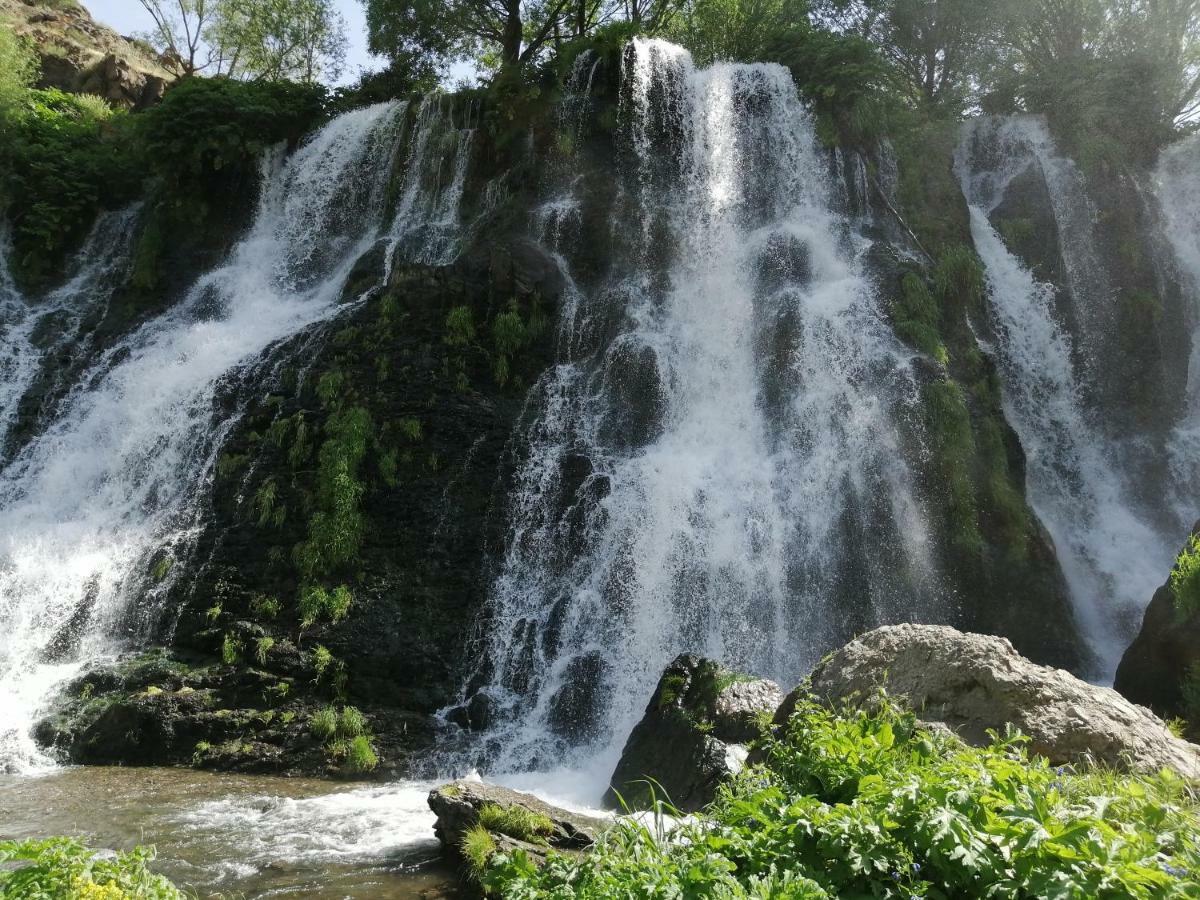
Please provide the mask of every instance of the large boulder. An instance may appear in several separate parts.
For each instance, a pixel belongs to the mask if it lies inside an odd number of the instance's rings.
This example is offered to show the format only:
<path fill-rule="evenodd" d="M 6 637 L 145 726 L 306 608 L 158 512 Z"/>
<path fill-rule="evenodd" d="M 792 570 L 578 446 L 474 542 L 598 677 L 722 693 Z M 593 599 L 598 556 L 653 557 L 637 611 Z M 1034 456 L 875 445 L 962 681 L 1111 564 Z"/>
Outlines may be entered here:
<path fill-rule="evenodd" d="M 1177 611 L 1174 594 L 1168 581 L 1155 594 L 1145 613 L 1141 630 L 1122 658 L 1116 674 L 1114 688 L 1129 700 L 1149 707 L 1162 716 L 1170 717 L 1183 716 L 1187 713 L 1183 687 L 1190 674 L 1200 665 L 1200 612 L 1184 618 Z M 1200 523 L 1196 524 L 1193 535 L 1200 535 Z M 1200 723 L 1193 723 L 1193 727 L 1200 727 Z"/>
<path fill-rule="evenodd" d="M 676 659 L 664 672 L 642 718 L 629 737 L 603 802 L 611 808 L 624 803 L 635 810 L 648 807 L 654 795 L 684 812 L 697 811 L 712 801 L 719 785 L 742 767 L 747 757 L 746 744 L 759 735 L 762 724 L 784 700 L 782 690 L 772 682 L 747 677 L 725 670 L 717 662 L 686 654 Z"/>
<path fill-rule="evenodd" d="M 970 744 L 983 745 L 991 741 L 988 732 L 1013 724 L 1031 739 L 1030 750 L 1058 765 L 1093 761 L 1121 770 L 1154 771 L 1169 767 L 1188 779 L 1200 780 L 1200 748 L 1172 735 L 1163 721 L 1110 689 L 1090 685 L 1067 672 L 1036 665 L 1018 654 L 1006 638 L 963 633 L 945 626 L 901 625 L 880 628 L 864 635 L 827 657 L 811 675 L 809 683 L 790 696 L 776 713 L 776 722 L 784 722 L 806 691 L 829 705 L 870 704 L 882 689 L 906 701 L 922 721 L 948 728 Z"/>

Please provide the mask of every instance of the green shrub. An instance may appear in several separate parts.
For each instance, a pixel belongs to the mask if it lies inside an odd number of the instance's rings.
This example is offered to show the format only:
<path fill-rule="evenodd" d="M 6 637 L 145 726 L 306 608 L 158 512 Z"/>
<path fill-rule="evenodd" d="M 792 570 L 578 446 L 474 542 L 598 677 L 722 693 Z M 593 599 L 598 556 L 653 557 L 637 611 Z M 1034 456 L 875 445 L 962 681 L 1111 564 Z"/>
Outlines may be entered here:
<path fill-rule="evenodd" d="M 309 628 L 318 621 L 327 604 L 328 598 L 327 593 L 324 588 L 314 585 L 308 585 L 301 589 L 298 607 L 302 628 Z"/>
<path fill-rule="evenodd" d="M 325 741 L 330 740 L 336 734 L 338 726 L 338 716 L 333 707 L 325 707 L 312 714 L 309 721 L 309 728 L 311 733 L 320 740 Z"/>
<path fill-rule="evenodd" d="M 162 876 L 152 873 L 148 866 L 155 856 L 153 848 L 140 848 L 110 857 L 96 854 L 74 839 L 57 837 L 44 840 L 13 841 L 0 839 L 0 896 L 14 898 L 78 898 L 82 900 L 122 900 L 127 897 L 142 900 L 184 900 L 185 895 Z"/>
<path fill-rule="evenodd" d="M 317 510 L 309 521 L 309 539 L 296 547 L 295 560 L 302 574 L 309 579 L 357 559 L 364 525 L 359 503 L 366 488 L 358 476 L 373 430 L 370 414 L 360 406 L 333 413 L 326 423 L 326 439 L 320 448 L 317 478 Z"/>
<path fill-rule="evenodd" d="M 222 639 L 221 655 L 222 661 L 227 665 L 234 665 L 239 661 L 242 648 L 242 644 L 231 633 L 226 633 Z"/>
<path fill-rule="evenodd" d="M 268 654 L 273 647 L 275 643 L 273 638 L 269 636 L 264 636 L 256 639 L 255 646 L 255 657 L 261 666 L 266 663 Z"/>
<path fill-rule="evenodd" d="M 38 74 L 38 63 L 30 43 L 17 35 L 15 31 L 4 22 L 5 27 L 0 28 L 0 117 L 10 114 L 26 97 Z"/>
<path fill-rule="evenodd" d="M 1188 617 L 1200 612 L 1200 536 L 1192 536 L 1177 559 L 1169 580 L 1170 585 L 1175 601 L 1176 610 L 1181 617 Z"/>
<path fill-rule="evenodd" d="M 464 835 L 460 844 L 460 850 L 467 863 L 469 873 L 475 881 L 483 881 L 497 848 L 492 835 L 482 826 L 478 825 L 468 830 Z M 529 894 L 526 896 L 536 896 L 536 894 Z"/>
<path fill-rule="evenodd" d="M 255 616 L 261 619 L 273 620 L 278 616 L 281 609 L 281 605 L 278 599 L 264 594 L 256 594 L 252 598 L 250 602 L 251 609 Z"/>
<path fill-rule="evenodd" d="M 15 276 L 33 288 L 43 287 L 60 268 L 68 251 L 79 243 L 102 208 L 114 208 L 132 201 L 139 194 L 144 170 L 126 113 L 115 114 L 89 100 L 55 90 L 27 92 L 15 106 L 0 111 L 0 201 L 12 227 Z"/>
<path fill-rule="evenodd" d="M 319 680 L 329 667 L 333 660 L 332 655 L 328 649 L 321 645 L 316 645 L 312 652 L 312 666 Z"/>
<path fill-rule="evenodd" d="M 261 152 L 281 142 L 296 143 L 318 123 L 324 115 L 325 91 L 319 86 L 285 82 L 242 82 L 230 79 L 192 78 L 183 80 L 169 90 L 161 103 L 138 117 L 139 136 L 156 171 L 164 176 L 172 187 L 185 185 L 202 194 L 244 184 L 246 179 L 256 177 L 257 161 Z"/>
<path fill-rule="evenodd" d="M 337 732 L 339 737 L 348 739 L 363 735 L 366 730 L 365 720 L 361 712 L 355 707 L 346 706 L 342 710 L 338 721 Z"/>
<path fill-rule="evenodd" d="M 346 747 L 343 768 L 346 772 L 353 774 L 360 774 L 374 770 L 378 765 L 378 758 L 369 738 L 365 735 L 360 735 L 348 741 Z"/>
<path fill-rule="evenodd" d="M 857 897 L 906 898 L 1193 898 L 1200 873 L 1200 819 L 1190 787 L 1173 774 L 1138 776 L 1050 767 L 1044 760 L 1029 757 L 1018 734 L 996 737 L 990 747 L 972 749 L 953 736 L 924 729 L 911 715 L 882 698 L 874 711 L 833 711 L 803 700 L 787 726 L 761 746 L 766 765 L 745 770 L 695 822 L 666 837 L 660 822 L 624 821 L 602 837 L 594 851 L 578 859 L 553 854 L 540 870 L 522 853 L 496 854 L 481 876 L 488 889 L 507 898 L 706 897 L 807 898 Z"/>
<path fill-rule="evenodd" d="M 460 306 L 452 309 L 447 316 L 444 341 L 448 346 L 462 348 L 468 347 L 474 342 L 476 332 L 470 307 Z"/>
<path fill-rule="evenodd" d="M 556 829 L 552 820 L 525 807 L 516 805 L 504 807 L 493 803 L 486 803 L 478 810 L 479 824 L 490 832 L 500 833 L 527 842 L 541 843 Z"/>

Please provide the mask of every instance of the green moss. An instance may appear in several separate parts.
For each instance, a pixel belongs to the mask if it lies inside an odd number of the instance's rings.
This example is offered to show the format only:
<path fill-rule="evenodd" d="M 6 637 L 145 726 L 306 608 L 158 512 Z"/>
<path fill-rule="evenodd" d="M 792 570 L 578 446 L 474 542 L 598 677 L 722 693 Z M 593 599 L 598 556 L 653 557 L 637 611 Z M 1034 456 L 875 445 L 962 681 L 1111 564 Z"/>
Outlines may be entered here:
<path fill-rule="evenodd" d="M 948 364 L 949 356 L 939 330 L 940 312 L 937 302 L 923 278 L 914 273 L 909 273 L 902 279 L 900 296 L 893 309 L 895 329 L 899 337 L 918 350 L 934 359 L 944 366 Z"/>
<path fill-rule="evenodd" d="M 172 569 L 174 564 L 174 558 L 169 555 L 163 554 L 153 567 L 151 573 L 152 580 L 156 582 L 161 582 L 165 579 Z"/>
<path fill-rule="evenodd" d="M 923 391 L 926 431 L 933 456 L 946 526 L 952 546 L 961 554 L 976 555 L 981 551 L 983 542 L 979 529 L 975 492 L 971 476 L 971 464 L 976 450 L 970 416 L 961 390 L 955 382 L 948 379 L 927 384 Z"/>

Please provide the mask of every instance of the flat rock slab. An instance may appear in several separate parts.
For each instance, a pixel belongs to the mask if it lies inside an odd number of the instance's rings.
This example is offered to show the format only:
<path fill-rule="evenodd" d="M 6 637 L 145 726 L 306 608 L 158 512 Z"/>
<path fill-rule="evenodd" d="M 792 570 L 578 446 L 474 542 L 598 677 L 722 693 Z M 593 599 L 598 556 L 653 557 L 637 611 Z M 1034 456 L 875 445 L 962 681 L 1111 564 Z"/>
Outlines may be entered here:
<path fill-rule="evenodd" d="M 428 804 L 437 817 L 435 832 L 444 846 L 458 848 L 466 832 L 479 824 L 479 810 L 487 804 L 505 808 L 519 806 L 546 817 L 554 824 L 554 832 L 545 836 L 546 844 L 552 849 L 581 851 L 593 845 L 598 836 L 612 824 L 612 820 L 579 814 L 550 805 L 534 796 L 499 786 L 471 780 L 459 780 L 437 788 L 429 793 Z"/>
<path fill-rule="evenodd" d="M 942 626 L 898 625 L 870 631 L 825 659 L 811 675 L 808 690 L 818 699 L 833 706 L 869 702 L 882 689 L 906 701 L 922 721 L 944 725 L 970 744 L 990 744 L 989 729 L 1001 732 L 1009 722 L 1031 738 L 1030 750 L 1057 764 L 1096 762 L 1119 770 L 1153 772 L 1169 767 L 1187 779 L 1200 781 L 1200 748 L 1171 734 L 1164 722 L 1147 709 L 1132 703 L 1113 690 L 1089 684 L 1062 670 L 1040 666 L 1020 656 L 1006 638 L 964 633 Z M 803 689 L 798 689 L 778 711 L 776 722 L 786 721 Z"/>

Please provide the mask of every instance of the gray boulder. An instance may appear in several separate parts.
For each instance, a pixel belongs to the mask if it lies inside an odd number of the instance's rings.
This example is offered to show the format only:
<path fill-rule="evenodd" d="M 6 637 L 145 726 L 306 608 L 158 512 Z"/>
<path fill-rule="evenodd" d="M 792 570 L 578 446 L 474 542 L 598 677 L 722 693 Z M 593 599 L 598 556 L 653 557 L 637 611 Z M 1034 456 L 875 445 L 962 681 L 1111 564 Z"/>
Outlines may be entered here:
<path fill-rule="evenodd" d="M 684 812 L 697 811 L 712 801 L 720 784 L 741 769 L 748 755 L 745 745 L 759 735 L 762 723 L 784 699 L 781 689 L 771 681 L 749 678 L 723 669 L 717 662 L 685 654 L 674 661 L 664 672 L 642 718 L 629 737 L 603 802 L 613 809 L 623 800 L 631 809 L 647 809 L 654 794 Z M 648 779 L 657 783 L 652 792 Z"/>
<path fill-rule="evenodd" d="M 539 865 L 548 850 L 571 853 L 586 850 L 594 844 L 600 834 L 612 823 L 608 820 L 574 813 L 548 804 L 531 795 L 499 786 L 476 781 L 459 780 L 434 789 L 428 796 L 429 807 L 436 814 L 435 833 L 451 856 L 463 858 L 463 844 L 467 834 L 482 825 L 490 835 L 492 852 L 522 849 Z M 482 814 L 485 807 L 494 807 L 501 813 L 516 809 L 516 814 L 492 816 L 485 821 Z M 539 822 L 543 826 L 531 832 L 530 824 Z"/>
<path fill-rule="evenodd" d="M 1086 683 L 1065 671 L 1039 666 L 1019 655 L 1007 639 L 961 632 L 942 626 L 901 625 L 880 628 L 864 635 L 827 657 L 811 675 L 809 684 L 790 695 L 776 715 L 777 723 L 785 722 L 806 688 L 819 700 L 831 705 L 869 703 L 881 688 L 906 701 L 922 721 L 948 728 L 970 744 L 982 745 L 989 742 L 988 730 L 1002 731 L 1010 722 L 1031 738 L 1030 750 L 1057 764 L 1093 761 L 1122 770 L 1155 771 L 1169 767 L 1188 779 L 1200 780 L 1200 748 L 1172 735 L 1162 720 L 1111 690 Z"/>

